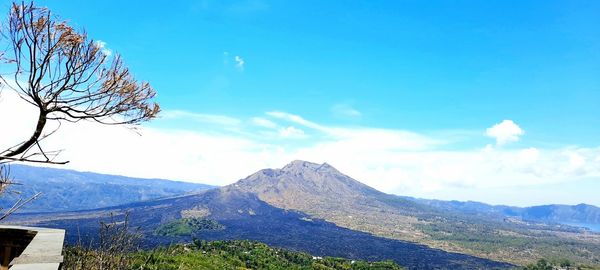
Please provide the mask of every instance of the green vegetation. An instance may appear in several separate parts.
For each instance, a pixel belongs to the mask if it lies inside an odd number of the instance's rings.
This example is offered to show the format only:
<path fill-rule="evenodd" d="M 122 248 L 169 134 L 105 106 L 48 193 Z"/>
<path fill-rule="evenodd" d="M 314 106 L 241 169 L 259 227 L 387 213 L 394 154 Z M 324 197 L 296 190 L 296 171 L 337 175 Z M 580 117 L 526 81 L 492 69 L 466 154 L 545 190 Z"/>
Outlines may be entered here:
<path fill-rule="evenodd" d="M 215 241 L 211 242 L 201 241 L 196 241 L 190 245 L 178 245 L 167 248 L 161 248 L 150 251 L 139 252 L 132 255 L 132 269 L 139 269 L 155 270 L 184 269 L 298 269 L 346 269 L 350 270 L 369 269 L 378 270 L 391 269 L 403 269 L 392 261 L 375 262 L 353 261 L 347 259 L 326 257 L 314 257 L 308 254 L 270 247 L 262 243 L 249 241 Z"/>
<path fill-rule="evenodd" d="M 181 244 L 147 251 L 121 252 L 112 257 L 101 249 L 96 250 L 79 247 L 70 247 L 65 250 L 65 262 L 62 269 L 93 270 L 105 269 L 132 270 L 189 270 L 200 269 L 205 270 L 240 269 L 265 269 L 274 270 L 283 269 L 306 270 L 312 269 L 323 270 L 402 270 L 400 266 L 391 261 L 371 262 L 350 260 L 341 258 L 323 257 L 314 257 L 305 253 L 270 247 L 263 243 L 248 241 L 195 241 L 194 243 L 185 245 Z"/>
<path fill-rule="evenodd" d="M 210 231 L 221 230 L 225 227 L 216 221 L 203 218 L 183 218 L 181 219 L 177 219 L 170 222 L 162 225 L 158 227 L 155 231 L 155 235 L 168 236 L 188 236 L 197 234 L 199 232 L 206 231 Z"/>
<path fill-rule="evenodd" d="M 73 247 L 67 246 L 64 250 L 64 260 L 61 269 L 86 270 L 103 270 L 107 269 L 116 270 L 123 270 L 130 269 L 130 254 L 139 250 L 139 245 L 142 235 L 138 232 L 139 228 L 130 228 L 129 223 L 129 214 L 126 213 L 123 221 L 117 221 L 112 213 L 108 222 L 101 222 L 98 236 L 93 243 L 91 241 L 87 246 L 82 242 L 78 242 L 78 245 Z"/>
<path fill-rule="evenodd" d="M 553 270 L 557 269 L 566 270 L 596 270 L 600 268 L 596 268 L 587 266 L 583 266 L 579 265 L 577 266 L 568 260 L 563 259 L 559 260 L 553 260 L 549 261 L 545 259 L 540 259 L 534 264 L 530 264 L 520 269 L 523 270 Z"/>

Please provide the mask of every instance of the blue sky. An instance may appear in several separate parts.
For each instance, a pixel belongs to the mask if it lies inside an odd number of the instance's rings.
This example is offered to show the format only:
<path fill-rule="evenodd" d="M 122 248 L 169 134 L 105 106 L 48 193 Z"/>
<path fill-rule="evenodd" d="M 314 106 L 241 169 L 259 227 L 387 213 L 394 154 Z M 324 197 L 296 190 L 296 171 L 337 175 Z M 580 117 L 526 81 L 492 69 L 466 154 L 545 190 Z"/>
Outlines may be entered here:
<path fill-rule="evenodd" d="M 594 144 L 599 135 L 600 65 L 600 4 L 596 1 L 433 1 L 298 1 L 250 1 L 182 1 L 168 5 L 159 2 L 119 1 L 85 1 L 39 1 L 74 24 L 85 28 L 91 37 L 105 41 L 112 50 L 121 53 L 138 77 L 150 81 L 160 93 L 159 100 L 163 107 L 244 117 L 268 110 L 285 110 L 327 123 L 359 124 L 372 126 L 422 130 L 484 128 L 501 119 L 513 119 L 532 132 L 528 138 L 570 144 Z M 332 113 L 331 108 L 337 104 L 349 105 L 362 113 L 361 119 L 345 119 Z M 242 57 L 245 62 L 243 73 L 236 70 L 232 58 L 229 66 L 224 65 L 224 52 Z"/>
<path fill-rule="evenodd" d="M 224 165 L 191 162 L 189 173 L 172 176 L 186 180 L 227 184 L 265 166 L 280 166 L 292 159 L 310 157 L 350 170 L 349 174 L 386 192 L 449 199 L 478 199 L 496 203 L 530 204 L 560 201 L 600 203 L 593 195 L 556 198 L 556 193 L 542 193 L 539 199 L 524 199 L 516 192 L 511 200 L 494 194 L 496 186 L 474 184 L 499 169 L 471 173 L 449 165 L 456 179 L 428 185 L 431 189 L 392 182 L 403 177 L 426 182 L 436 178 L 424 170 L 435 171 L 471 153 L 487 153 L 497 159 L 514 160 L 503 155 L 536 154 L 529 169 L 510 167 L 519 180 L 530 168 L 536 179 L 514 181 L 497 188 L 514 189 L 524 181 L 531 190 L 543 185 L 600 187 L 600 153 L 597 139 L 600 135 L 600 7 L 599 1 L 289 1 L 241 0 L 237 1 L 179 1 L 168 4 L 156 1 L 37 1 L 77 27 L 84 28 L 92 38 L 103 41 L 107 50 L 121 54 L 137 78 L 149 81 L 159 92 L 158 100 L 164 109 L 163 118 L 144 126 L 150 129 L 168 132 L 176 130 L 243 141 L 261 150 L 245 156 L 232 149 L 222 158 L 234 163 L 243 156 L 236 172 L 222 177 L 217 173 Z M 357 148 L 378 149 L 384 152 L 368 152 L 375 158 L 362 162 L 363 152 L 347 153 L 360 155 L 353 159 L 308 151 L 338 141 L 343 137 L 364 144 Z M 539 179 L 556 174 L 546 170 L 565 160 L 576 163 L 578 157 L 583 158 L 585 169 L 546 182 Z M 377 157 L 388 156 L 393 159 L 423 160 L 409 169 L 396 163 L 377 166 Z M 487 130 L 500 123 L 506 130 L 495 136 Z M 459 189 L 453 197 L 443 193 L 446 188 Z M 123 169 L 115 173 L 139 175 L 138 171 Z M 81 169 L 109 169 L 81 163 Z M 477 154 L 471 166 L 480 166 L 481 155 Z M 473 195 L 484 189 L 488 191 L 483 199 Z M 506 142 L 499 142 L 499 136 L 514 136 Z M 384 144 L 371 146 L 369 140 L 380 140 Z M 354 171 L 355 164 L 370 164 Z M 409 142 L 410 146 L 401 145 L 397 140 Z M 423 156 L 417 158 L 406 156 L 415 153 Z"/>

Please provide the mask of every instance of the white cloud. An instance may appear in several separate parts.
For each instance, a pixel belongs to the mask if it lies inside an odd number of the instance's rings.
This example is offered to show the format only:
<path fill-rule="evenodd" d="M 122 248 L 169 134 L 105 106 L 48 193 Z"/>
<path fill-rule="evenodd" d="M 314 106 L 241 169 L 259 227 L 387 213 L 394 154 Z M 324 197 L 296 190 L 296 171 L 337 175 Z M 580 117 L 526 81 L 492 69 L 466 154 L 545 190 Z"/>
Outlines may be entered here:
<path fill-rule="evenodd" d="M 234 65 L 235 63 L 235 68 L 240 71 L 244 71 L 245 65 L 245 61 L 241 56 L 237 55 L 231 56 L 230 52 L 226 51 L 224 51 L 223 54 L 223 63 L 225 66 L 229 66 L 230 61 L 233 61 Z"/>
<path fill-rule="evenodd" d="M 353 118 L 358 118 L 362 116 L 362 113 L 351 106 L 347 104 L 335 104 L 331 109 L 334 115 L 342 117 Z"/>
<path fill-rule="evenodd" d="M 280 136 L 284 138 L 305 138 L 306 136 L 303 130 L 297 128 L 292 126 L 289 126 L 285 128 L 281 128 L 279 131 Z"/>
<path fill-rule="evenodd" d="M 442 143 L 441 141 L 411 132 L 407 131 L 359 127 L 361 128 L 352 128 L 330 127 L 319 124 L 305 119 L 301 116 L 285 112 L 275 111 L 265 113 L 272 117 L 287 121 L 307 127 L 320 133 L 325 141 L 339 145 L 343 148 L 349 147 L 353 148 L 357 148 L 365 147 L 371 149 L 378 149 L 380 148 L 398 150 L 413 150 L 429 148 L 434 145 L 438 145 Z"/>
<path fill-rule="evenodd" d="M 235 56 L 234 59 L 236 63 L 236 66 L 238 69 L 243 71 L 245 66 L 245 62 L 243 58 L 239 56 Z"/>
<path fill-rule="evenodd" d="M 101 40 L 97 40 L 95 43 L 96 47 L 98 47 L 103 54 L 107 56 L 111 56 L 112 54 L 112 50 L 108 49 L 106 46 L 107 43 Z"/>
<path fill-rule="evenodd" d="M 494 125 L 486 130 L 486 135 L 495 139 L 497 145 L 503 145 L 508 143 L 513 142 L 519 141 L 520 137 L 524 134 L 524 131 L 515 123 L 511 120 L 503 120 L 502 122 Z"/>
<path fill-rule="evenodd" d="M 577 175 L 584 174 L 586 173 L 586 160 L 587 160 L 586 156 L 581 153 L 580 153 L 576 151 L 570 150 L 565 152 L 566 157 L 568 161 L 567 160 L 568 165 L 563 168 L 565 169 L 563 169 L 565 173 L 569 173 Z"/>
<path fill-rule="evenodd" d="M 533 164 L 539 160 L 540 155 L 540 151 L 536 148 L 530 147 L 532 148 L 527 148 L 519 151 L 518 154 L 518 161 L 524 164 Z"/>
<path fill-rule="evenodd" d="M 26 103 L 19 98 L 16 93 L 6 88 L 2 89 L 0 86 L 0 125 L 2 128 L 2 132 L 0 132 L 0 151 L 7 149 L 7 148 L 23 141 L 23 138 L 28 138 L 35 129 L 35 125 L 37 118 L 35 107 Z"/>
<path fill-rule="evenodd" d="M 220 185 L 229 184 L 263 168 L 278 168 L 295 159 L 330 163 L 341 171 L 367 184 L 385 192 L 422 197 L 442 196 L 447 199 L 480 199 L 477 190 L 511 190 L 512 195 L 483 198 L 489 202 L 510 204 L 521 203 L 513 200 L 519 196 L 528 202 L 558 202 L 564 198 L 548 197 L 530 197 L 525 191 L 540 187 L 600 178 L 600 148 L 578 147 L 505 149 L 492 147 L 473 149 L 447 150 L 445 136 L 439 137 L 401 130 L 360 127 L 339 127 L 323 125 L 293 114 L 279 111 L 266 113 L 271 119 L 256 117 L 247 120 L 200 116 L 190 113 L 168 111 L 162 118 L 156 120 L 157 124 L 170 121 L 179 117 L 196 118 L 214 125 L 209 129 L 191 130 L 141 127 L 138 131 L 141 135 L 123 127 L 105 126 L 88 122 L 64 123 L 60 131 L 42 144 L 49 149 L 65 149 L 60 158 L 71 161 L 67 168 L 132 176 L 188 180 Z M 0 132 L 0 148 L 4 149 L 33 132 L 36 108 L 18 100 L 6 90 L 0 97 L 0 126 L 10 127 L 11 132 Z M 272 131 L 278 140 L 263 136 L 255 130 L 262 128 Z M 597 197 L 575 199 L 600 205 Z M 228 130 L 232 123 L 245 132 L 232 132 Z"/>

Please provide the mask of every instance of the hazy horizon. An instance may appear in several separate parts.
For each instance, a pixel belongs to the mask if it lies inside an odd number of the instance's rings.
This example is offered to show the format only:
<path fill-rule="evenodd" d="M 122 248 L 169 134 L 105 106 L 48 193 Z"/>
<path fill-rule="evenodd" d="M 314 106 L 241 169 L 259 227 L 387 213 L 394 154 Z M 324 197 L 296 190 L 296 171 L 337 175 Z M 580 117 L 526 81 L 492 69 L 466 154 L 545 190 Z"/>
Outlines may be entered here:
<path fill-rule="evenodd" d="M 569 201 L 563 201 L 557 200 L 550 203 L 517 204 L 513 203 L 496 203 L 488 201 L 486 198 L 489 194 L 479 192 L 478 194 L 472 194 L 472 199 L 465 200 L 455 199 L 451 192 L 447 192 L 434 194 L 428 197 L 422 197 L 410 195 L 408 194 L 386 193 L 400 196 L 407 196 L 422 199 L 442 200 L 451 201 L 457 201 L 468 202 L 466 201 L 480 202 L 492 205 L 502 205 L 522 207 L 545 205 L 553 204 L 562 205 L 566 205 L 589 204 L 600 208 L 600 205 L 591 203 L 579 202 L 577 200 Z M 560 197 L 563 192 L 573 192 L 572 187 L 571 187 L 570 187 L 559 184 L 543 189 L 530 189 L 527 191 L 536 196 L 538 192 L 548 192 L 548 190 L 553 190 L 555 196 Z M 22 165 L 56 169 L 61 169 L 72 170 L 87 173 L 105 174 L 110 175 L 110 173 L 106 173 L 94 171 L 71 169 L 61 165 L 35 164 L 22 164 Z M 134 178 L 167 180 L 190 183 L 205 184 L 203 181 L 193 181 L 182 179 L 161 178 L 147 177 L 140 177 L 118 174 L 111 174 L 113 175 Z M 282 169 L 284 166 L 279 167 L 261 168 L 249 173 L 245 176 L 222 185 L 212 185 L 216 188 L 232 184 L 244 179 L 252 174 L 264 169 Z M 507 195 L 507 198 L 511 198 L 511 190 L 492 189 L 487 191 L 490 192 Z M 588 189 L 587 191 L 591 197 L 596 192 L 592 189 Z M 358 179 L 354 179 L 363 183 L 365 182 Z M 593 184 L 586 180 L 587 184 Z"/>

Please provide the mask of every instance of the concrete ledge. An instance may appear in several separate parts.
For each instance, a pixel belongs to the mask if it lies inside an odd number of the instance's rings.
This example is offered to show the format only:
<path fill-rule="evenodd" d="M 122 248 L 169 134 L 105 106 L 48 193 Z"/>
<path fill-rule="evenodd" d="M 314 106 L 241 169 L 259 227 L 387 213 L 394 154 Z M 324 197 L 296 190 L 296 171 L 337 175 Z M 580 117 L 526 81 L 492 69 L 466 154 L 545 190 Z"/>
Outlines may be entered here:
<path fill-rule="evenodd" d="M 0 225 L 0 251 L 3 256 L 0 256 L 0 270 L 4 270 L 8 269 L 15 270 L 29 269 L 52 270 L 58 269 L 63 260 L 62 251 L 64 241 L 65 231 L 60 229 L 43 228 L 35 227 L 12 226 Z"/>

